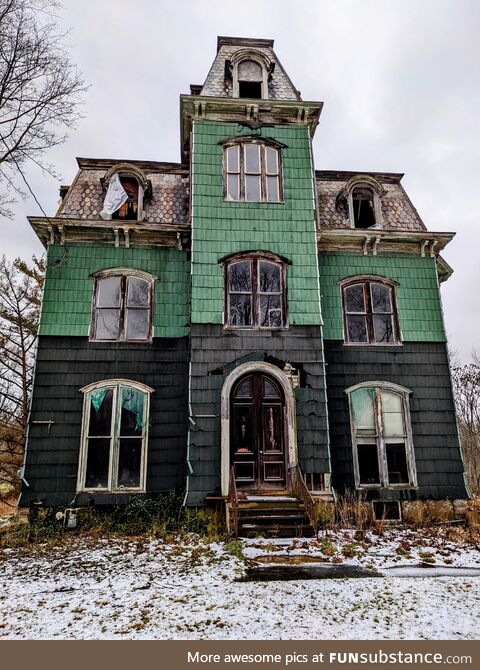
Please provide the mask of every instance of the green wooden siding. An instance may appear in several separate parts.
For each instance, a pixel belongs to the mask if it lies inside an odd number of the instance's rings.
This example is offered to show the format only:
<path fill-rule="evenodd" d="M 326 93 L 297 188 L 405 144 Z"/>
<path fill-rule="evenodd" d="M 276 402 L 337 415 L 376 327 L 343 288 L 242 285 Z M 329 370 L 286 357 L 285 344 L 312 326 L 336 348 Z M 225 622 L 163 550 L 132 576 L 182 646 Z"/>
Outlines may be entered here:
<path fill-rule="evenodd" d="M 219 259 L 228 254 L 249 250 L 265 250 L 287 257 L 292 263 L 288 268 L 288 319 L 290 325 L 316 325 L 320 323 L 320 309 L 319 302 L 310 144 L 307 126 L 280 126 L 253 131 L 237 124 L 195 121 L 194 129 L 193 167 L 192 171 L 193 239 L 192 268 L 192 323 L 221 324 L 224 307 L 224 274 Z M 223 201 L 223 149 L 217 142 L 230 137 L 253 134 L 274 139 L 288 146 L 282 151 L 284 203 L 279 204 Z"/>
<path fill-rule="evenodd" d="M 68 247 L 68 253 L 64 260 L 64 246 L 53 245 L 48 248 L 48 261 L 40 328 L 40 335 L 77 336 L 88 336 L 91 318 L 93 286 L 92 273 L 109 268 L 124 267 L 142 270 L 156 276 L 153 315 L 154 337 L 182 337 L 188 333 L 189 323 L 190 274 L 186 252 L 175 249 L 140 247 L 128 249 L 97 245 L 72 245 Z"/>
<path fill-rule="evenodd" d="M 340 252 L 321 252 L 319 256 L 321 295 L 324 324 L 324 340 L 343 340 L 341 295 L 338 281 L 343 278 L 358 274 L 377 274 L 394 280 L 399 283 L 396 290 L 398 313 L 403 340 L 411 342 L 441 342 L 446 341 L 434 258 L 396 254 L 381 254 L 374 256 L 364 256 L 360 254 Z"/>

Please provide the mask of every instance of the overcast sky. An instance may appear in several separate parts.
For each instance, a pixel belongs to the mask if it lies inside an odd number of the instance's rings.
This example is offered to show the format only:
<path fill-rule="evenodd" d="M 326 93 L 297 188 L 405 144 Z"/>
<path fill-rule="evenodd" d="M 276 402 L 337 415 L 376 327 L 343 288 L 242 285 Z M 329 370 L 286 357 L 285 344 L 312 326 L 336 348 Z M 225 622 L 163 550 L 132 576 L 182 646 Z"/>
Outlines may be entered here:
<path fill-rule="evenodd" d="M 71 55 L 91 87 L 85 98 L 84 117 L 65 145 L 51 151 L 48 157 L 62 175 L 62 183 L 70 184 L 76 172 L 75 156 L 179 161 L 179 93 L 189 93 L 189 83 L 203 83 L 216 51 L 216 35 L 274 38 L 276 54 L 305 100 L 322 100 L 325 104 L 314 143 L 316 169 L 405 172 L 404 186 L 430 231 L 455 231 L 458 235 L 442 254 L 455 271 L 442 290 L 450 347 L 466 362 L 474 346 L 480 351 L 480 114 L 480 4 L 479 0 L 212 0 L 65 0 L 60 22 L 71 29 Z M 41 214 L 33 200 L 18 203 L 14 222 L 0 221 L 0 250 L 9 257 L 39 255 L 44 250 L 26 221 L 26 214 Z M 30 170 L 31 184 L 47 214 L 54 214 L 58 200 L 58 181 Z"/>

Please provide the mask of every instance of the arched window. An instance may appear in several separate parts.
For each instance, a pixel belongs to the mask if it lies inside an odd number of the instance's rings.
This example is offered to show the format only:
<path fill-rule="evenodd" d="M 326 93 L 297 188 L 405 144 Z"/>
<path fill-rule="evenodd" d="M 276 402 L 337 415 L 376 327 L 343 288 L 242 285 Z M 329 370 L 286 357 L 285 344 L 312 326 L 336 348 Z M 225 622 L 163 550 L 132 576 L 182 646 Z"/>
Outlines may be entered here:
<path fill-rule="evenodd" d="M 354 277 L 342 280 L 341 285 L 343 307 L 345 343 L 353 344 L 397 344 L 401 343 L 397 314 L 395 296 L 395 282 L 374 276 Z"/>
<path fill-rule="evenodd" d="M 285 327 L 287 322 L 286 315 L 287 308 L 286 299 L 286 274 L 285 263 L 273 256 L 264 256 L 252 254 L 247 256 L 237 256 L 228 261 L 225 265 L 225 326 L 229 328 L 276 329 Z"/>
<path fill-rule="evenodd" d="M 386 194 L 386 190 L 379 181 L 370 175 L 354 175 L 337 195 L 336 202 L 337 208 L 342 211 L 349 222 L 350 227 L 358 229 L 381 228 L 383 224 L 382 207 L 382 199 Z"/>
<path fill-rule="evenodd" d="M 356 488 L 403 488 L 416 486 L 415 460 L 412 440 L 408 399 L 409 390 L 388 382 L 368 382 L 349 388 L 347 392 L 349 400 L 351 423 L 355 480 Z"/>
<path fill-rule="evenodd" d="M 91 341 L 150 341 L 152 336 L 151 318 L 152 314 L 153 287 L 154 277 L 143 272 L 126 269 L 112 269 L 94 274 L 94 286 L 93 309 L 90 336 Z"/>
<path fill-rule="evenodd" d="M 121 163 L 112 166 L 100 181 L 104 191 L 104 198 L 103 207 L 100 213 L 101 217 L 106 220 L 121 220 L 142 221 L 144 217 L 144 200 L 151 196 L 151 184 L 142 171 L 136 165 L 128 163 Z"/>
<path fill-rule="evenodd" d="M 353 189 L 352 194 L 353 209 L 354 227 L 365 229 L 375 225 L 376 221 L 375 219 L 374 196 L 372 189 L 367 186 L 358 186 Z"/>
<path fill-rule="evenodd" d="M 260 51 L 253 49 L 240 49 L 232 55 L 231 60 L 227 61 L 227 68 L 232 74 L 233 98 L 262 99 L 268 99 L 268 81 L 272 74 L 275 64 L 271 62 L 267 55 Z"/>
<path fill-rule="evenodd" d="M 224 144 L 224 196 L 226 200 L 235 201 L 279 203 L 283 201 L 283 191 L 281 175 L 281 150 L 283 146 L 275 142 L 264 142 L 255 139 L 241 140 L 235 140 Z"/>
<path fill-rule="evenodd" d="M 139 185 L 137 179 L 133 177 L 124 177 L 120 176 L 120 182 L 126 194 L 127 198 L 123 204 L 112 215 L 112 220 L 138 220 L 139 193 Z"/>
<path fill-rule="evenodd" d="M 243 98 L 251 98 L 260 99 L 264 96 L 262 94 L 263 78 L 263 68 L 259 63 L 253 60 L 242 60 L 238 66 L 238 97 Z"/>
<path fill-rule="evenodd" d="M 83 424 L 77 488 L 78 491 L 145 491 L 146 459 L 148 436 L 149 398 L 154 389 L 142 384 L 126 380 L 105 380 L 80 389 L 84 394 Z"/>

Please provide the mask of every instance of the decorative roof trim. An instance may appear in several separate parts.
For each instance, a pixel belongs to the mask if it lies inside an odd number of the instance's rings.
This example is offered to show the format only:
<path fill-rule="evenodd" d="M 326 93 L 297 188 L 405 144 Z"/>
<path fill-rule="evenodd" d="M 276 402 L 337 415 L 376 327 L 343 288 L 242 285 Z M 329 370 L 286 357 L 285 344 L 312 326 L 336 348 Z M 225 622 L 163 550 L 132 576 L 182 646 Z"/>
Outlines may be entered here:
<path fill-rule="evenodd" d="M 280 149 L 284 149 L 288 146 L 272 138 L 259 135 L 251 134 L 253 135 L 238 135 L 227 138 L 219 141 L 218 144 L 221 146 L 232 144 L 240 144 L 246 142 L 259 143 L 271 146 Z"/>
<path fill-rule="evenodd" d="M 223 264 L 228 263 L 236 259 L 240 260 L 243 258 L 255 256 L 256 257 L 277 262 L 280 262 L 285 264 L 292 265 L 292 261 L 285 257 L 266 250 L 248 250 L 237 252 L 232 253 L 224 256 L 217 260 L 218 264 Z"/>

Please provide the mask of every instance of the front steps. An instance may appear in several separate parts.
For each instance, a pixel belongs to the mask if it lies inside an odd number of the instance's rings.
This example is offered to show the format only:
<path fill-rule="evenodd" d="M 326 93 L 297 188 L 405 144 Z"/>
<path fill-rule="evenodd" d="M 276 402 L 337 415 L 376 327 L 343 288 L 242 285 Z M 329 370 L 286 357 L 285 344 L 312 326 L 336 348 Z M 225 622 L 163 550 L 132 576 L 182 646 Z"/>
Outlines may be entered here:
<path fill-rule="evenodd" d="M 248 538 L 262 537 L 271 538 L 298 537 L 313 537 L 315 533 L 307 514 L 303 503 L 296 497 L 287 492 L 282 494 L 262 495 L 240 495 L 238 502 L 238 536 Z"/>

